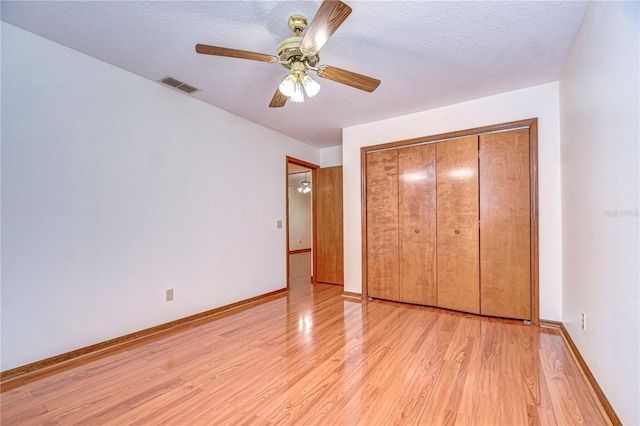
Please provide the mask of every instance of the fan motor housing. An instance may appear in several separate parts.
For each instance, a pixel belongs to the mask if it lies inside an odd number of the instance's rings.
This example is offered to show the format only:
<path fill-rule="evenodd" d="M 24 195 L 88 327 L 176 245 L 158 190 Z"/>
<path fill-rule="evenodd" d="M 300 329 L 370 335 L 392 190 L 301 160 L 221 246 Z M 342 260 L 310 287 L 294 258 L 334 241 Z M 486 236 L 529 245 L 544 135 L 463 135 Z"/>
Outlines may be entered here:
<path fill-rule="evenodd" d="M 291 37 L 284 40 L 278 45 L 277 51 L 277 55 L 282 65 L 290 70 L 291 62 L 296 60 L 301 61 L 301 59 L 304 55 L 299 48 L 303 37 L 295 36 L 296 37 Z M 319 55 L 317 52 L 315 55 L 305 56 L 304 62 L 314 68 L 319 62 Z"/>

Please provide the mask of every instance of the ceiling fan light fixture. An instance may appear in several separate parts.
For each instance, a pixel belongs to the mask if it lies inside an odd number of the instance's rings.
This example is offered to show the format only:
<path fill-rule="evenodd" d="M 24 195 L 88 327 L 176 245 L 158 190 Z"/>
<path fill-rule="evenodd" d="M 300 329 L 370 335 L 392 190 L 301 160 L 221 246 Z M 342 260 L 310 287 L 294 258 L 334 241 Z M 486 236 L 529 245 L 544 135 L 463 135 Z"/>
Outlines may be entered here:
<path fill-rule="evenodd" d="M 298 192 L 305 194 L 306 194 L 312 191 L 311 190 L 310 182 L 304 181 L 303 183 L 302 181 L 302 186 L 298 188 Z"/>
<path fill-rule="evenodd" d="M 306 74 L 302 76 L 301 81 L 307 96 L 312 97 L 313 97 L 319 93 L 320 89 L 320 85 Z"/>
<path fill-rule="evenodd" d="M 304 102 L 304 98 L 302 84 L 298 81 L 295 82 L 293 94 L 288 99 L 292 102 L 300 103 Z"/>
<path fill-rule="evenodd" d="M 279 86 L 279 89 L 282 94 L 290 98 L 294 95 L 295 90 L 296 78 L 293 74 L 288 74 L 290 75 L 285 76 Z"/>
<path fill-rule="evenodd" d="M 305 176 L 303 181 L 301 182 L 300 187 L 297 188 L 298 192 L 305 194 L 311 192 L 311 182 L 307 180 L 307 174 L 305 171 Z"/>
<path fill-rule="evenodd" d="M 338 68 L 326 65 L 319 65 L 319 52 L 322 47 L 351 13 L 352 9 L 340 0 L 323 0 L 314 18 L 308 28 L 306 17 L 299 15 L 294 15 L 289 18 L 289 28 L 294 32 L 295 36 L 287 38 L 277 45 L 277 56 L 236 49 L 200 44 L 195 45 L 196 53 L 217 56 L 235 58 L 279 64 L 290 70 L 289 74 L 282 79 L 269 104 L 270 109 L 284 107 L 288 101 L 295 102 L 304 102 L 304 96 L 313 97 L 319 93 L 320 85 L 306 74 L 308 70 L 316 71 L 318 77 L 330 80 L 372 93 L 380 85 L 380 80 Z"/>

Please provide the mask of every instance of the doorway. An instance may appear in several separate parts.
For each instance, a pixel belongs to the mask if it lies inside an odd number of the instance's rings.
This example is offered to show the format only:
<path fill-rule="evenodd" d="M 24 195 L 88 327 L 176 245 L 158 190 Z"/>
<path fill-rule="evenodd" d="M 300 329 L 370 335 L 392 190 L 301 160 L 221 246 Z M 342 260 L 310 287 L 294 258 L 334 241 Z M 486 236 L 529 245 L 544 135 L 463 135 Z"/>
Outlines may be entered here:
<path fill-rule="evenodd" d="M 315 242 L 315 204 L 313 186 L 317 166 L 291 157 L 286 158 L 287 175 L 286 232 L 287 268 L 287 289 L 309 286 L 313 282 L 314 272 Z"/>

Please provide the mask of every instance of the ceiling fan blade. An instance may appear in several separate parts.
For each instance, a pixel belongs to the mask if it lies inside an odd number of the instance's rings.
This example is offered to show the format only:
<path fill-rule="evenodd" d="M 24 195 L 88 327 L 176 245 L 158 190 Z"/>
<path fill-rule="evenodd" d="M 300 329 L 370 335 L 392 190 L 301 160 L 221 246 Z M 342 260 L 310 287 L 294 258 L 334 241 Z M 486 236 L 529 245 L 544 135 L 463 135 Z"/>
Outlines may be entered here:
<path fill-rule="evenodd" d="M 337 0 L 324 0 L 314 18 L 311 24 L 307 29 L 300 46 L 302 52 L 307 55 L 313 55 L 318 52 L 331 36 L 339 27 L 349 15 L 352 10 L 349 6 L 342 2 Z"/>
<path fill-rule="evenodd" d="M 334 81 L 362 90 L 369 92 L 373 92 L 378 87 L 381 82 L 380 80 L 338 68 L 329 66 L 320 66 L 317 72 L 319 77 L 320 77 Z"/>
<path fill-rule="evenodd" d="M 197 53 L 219 56 L 223 56 L 244 59 L 268 62 L 277 62 L 278 59 L 274 56 L 258 53 L 234 49 L 198 44 L 194 47 Z"/>
<path fill-rule="evenodd" d="M 284 107 L 288 99 L 288 97 L 282 94 L 279 89 L 276 89 L 276 91 L 269 105 L 270 108 L 273 108 Z"/>

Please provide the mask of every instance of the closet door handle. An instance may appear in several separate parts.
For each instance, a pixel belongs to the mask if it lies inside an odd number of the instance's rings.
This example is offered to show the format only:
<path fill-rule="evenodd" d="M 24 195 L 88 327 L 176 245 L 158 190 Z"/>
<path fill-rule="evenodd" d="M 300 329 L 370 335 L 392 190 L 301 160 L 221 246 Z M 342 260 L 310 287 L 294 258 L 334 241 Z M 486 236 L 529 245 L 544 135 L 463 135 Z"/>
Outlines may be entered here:
<path fill-rule="evenodd" d="M 454 233 L 456 234 L 460 234 L 460 231 L 459 230 L 455 230 Z"/>
<path fill-rule="evenodd" d="M 414 233 L 416 234 L 419 234 L 420 231 L 416 229 L 415 231 L 414 229 Z"/>

